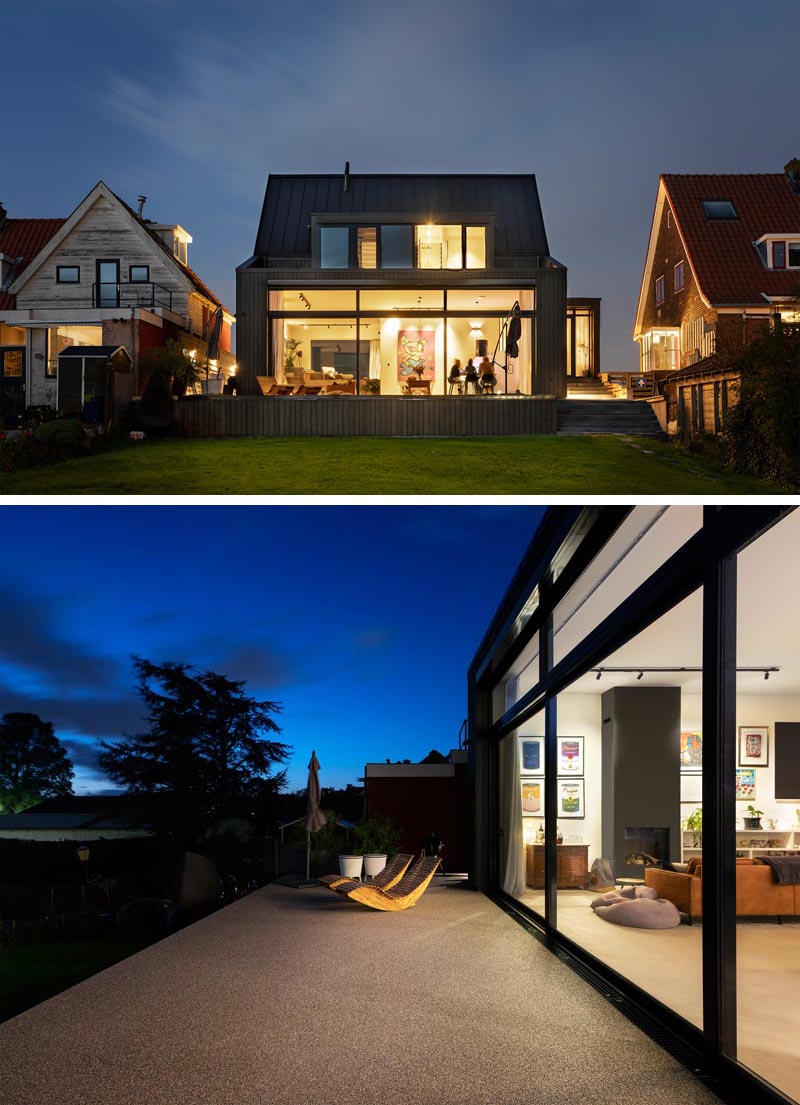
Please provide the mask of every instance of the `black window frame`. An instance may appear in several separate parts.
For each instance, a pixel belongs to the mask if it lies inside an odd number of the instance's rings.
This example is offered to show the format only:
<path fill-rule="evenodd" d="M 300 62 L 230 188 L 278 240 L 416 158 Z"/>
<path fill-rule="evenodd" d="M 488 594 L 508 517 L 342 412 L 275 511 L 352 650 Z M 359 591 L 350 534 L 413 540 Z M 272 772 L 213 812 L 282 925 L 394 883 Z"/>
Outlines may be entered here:
<path fill-rule="evenodd" d="M 150 283 L 150 264 L 135 264 L 128 266 L 128 279 L 130 284 L 145 284 Z M 144 269 L 146 274 L 145 279 L 134 279 L 133 272 L 136 269 Z"/>
<path fill-rule="evenodd" d="M 80 284 L 81 280 L 81 265 L 56 265 L 56 282 L 59 284 L 66 284 L 71 285 Z M 62 273 L 65 269 L 77 271 L 77 280 L 66 280 L 62 278 Z"/>
<path fill-rule="evenodd" d="M 100 309 L 117 309 L 120 305 L 120 288 L 121 266 L 119 258 L 96 258 L 95 263 L 95 274 L 96 278 L 95 285 L 94 305 Z M 111 282 L 105 281 L 101 281 L 100 276 L 101 264 L 111 264 L 116 266 L 116 281 Z M 101 288 L 110 283 L 116 284 L 116 294 L 114 303 L 104 303 Z"/>
<path fill-rule="evenodd" d="M 356 248 L 355 241 L 354 226 L 344 223 L 326 223 L 319 227 L 318 241 L 319 245 L 319 266 L 320 270 L 329 271 L 347 271 L 356 267 L 355 262 L 356 258 L 354 252 Z M 324 266 L 322 263 L 322 242 L 323 230 L 346 230 L 348 234 L 347 245 L 347 262 L 346 266 Z"/>
<path fill-rule="evenodd" d="M 707 221 L 738 221 L 738 215 L 734 203 L 728 199 L 703 199 L 701 202 L 703 213 Z M 721 208 L 725 205 L 729 208 L 731 213 L 713 213 L 710 209 L 711 205 L 715 205 Z"/>

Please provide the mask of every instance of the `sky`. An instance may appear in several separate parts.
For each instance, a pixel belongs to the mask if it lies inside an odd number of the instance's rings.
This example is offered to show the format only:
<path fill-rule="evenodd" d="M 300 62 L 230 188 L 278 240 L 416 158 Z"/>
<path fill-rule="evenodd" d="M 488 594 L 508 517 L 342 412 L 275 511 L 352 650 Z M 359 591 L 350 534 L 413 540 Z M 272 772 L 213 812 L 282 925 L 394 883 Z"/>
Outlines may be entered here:
<path fill-rule="evenodd" d="M 466 711 L 466 671 L 544 511 L 538 507 L 486 506 L 127 506 L 21 505 L 0 509 L 0 525 L 13 539 L 0 544 L 0 700 L 3 712 L 32 712 L 51 722 L 76 766 L 75 793 L 98 793 L 115 787 L 96 768 L 97 741 L 145 731 L 142 703 L 137 695 L 131 657 L 188 663 L 246 681 L 246 693 L 281 704 L 282 739 L 294 748 L 288 767 L 289 790 L 304 787 L 312 748 L 318 753 L 323 786 L 355 784 L 367 762 L 422 758 L 433 748 L 446 753 L 455 746 Z"/>
<path fill-rule="evenodd" d="M 235 266 L 251 256 L 268 172 L 340 172 L 348 159 L 353 172 L 535 172 L 552 255 L 567 265 L 570 296 L 602 298 L 602 368 L 636 371 L 637 353 L 631 335 L 659 173 L 779 172 L 800 150 L 800 102 L 796 75 L 800 44 L 799 0 L 421 0 L 340 0 L 243 3 L 193 0 L 105 0 L 97 2 L 3 0 L 0 10 L 2 160 L 0 195 L 11 217 L 65 217 L 101 178 L 135 209 L 139 193 L 147 195 L 146 217 L 181 224 L 194 236 L 188 261 L 232 310 L 235 305 Z M 31 79 L 31 43 L 35 42 L 35 79 Z"/>

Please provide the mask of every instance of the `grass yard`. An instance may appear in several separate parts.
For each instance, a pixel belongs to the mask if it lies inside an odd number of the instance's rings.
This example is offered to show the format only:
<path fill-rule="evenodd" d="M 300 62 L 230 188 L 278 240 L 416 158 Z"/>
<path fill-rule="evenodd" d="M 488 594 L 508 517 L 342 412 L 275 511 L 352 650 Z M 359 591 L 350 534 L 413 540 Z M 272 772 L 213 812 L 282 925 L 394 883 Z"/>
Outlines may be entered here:
<path fill-rule="evenodd" d="M 2 987 L 0 991 L 0 1020 L 6 1020 L 89 977 L 151 944 L 154 940 L 117 936 L 108 936 L 103 938 L 53 943 L 40 943 L 0 949 L 0 965 L 2 976 Z"/>
<path fill-rule="evenodd" d="M 3 476 L 2 489 L 5 495 L 226 495 L 384 495 L 641 495 L 784 494 L 792 490 L 730 472 L 667 443 L 607 436 L 449 439 L 347 438 L 240 438 L 224 440 L 177 439 L 129 443 L 98 455 Z"/>

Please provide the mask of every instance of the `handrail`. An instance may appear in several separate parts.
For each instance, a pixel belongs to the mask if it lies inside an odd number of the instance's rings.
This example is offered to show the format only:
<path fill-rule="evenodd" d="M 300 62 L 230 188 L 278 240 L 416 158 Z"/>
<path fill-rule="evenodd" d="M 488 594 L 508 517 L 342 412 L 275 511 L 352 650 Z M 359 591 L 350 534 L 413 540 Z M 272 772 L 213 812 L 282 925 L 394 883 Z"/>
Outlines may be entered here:
<path fill-rule="evenodd" d="M 133 301 L 130 305 L 147 307 L 163 306 L 172 311 L 172 291 L 156 282 L 94 282 L 92 286 L 92 305 L 97 308 L 107 307 L 112 308 L 125 305 L 124 300 Z M 159 289 L 159 295 L 155 290 Z"/>
<path fill-rule="evenodd" d="M 468 719 L 464 719 L 458 733 L 458 747 L 459 751 L 468 748 Z"/>

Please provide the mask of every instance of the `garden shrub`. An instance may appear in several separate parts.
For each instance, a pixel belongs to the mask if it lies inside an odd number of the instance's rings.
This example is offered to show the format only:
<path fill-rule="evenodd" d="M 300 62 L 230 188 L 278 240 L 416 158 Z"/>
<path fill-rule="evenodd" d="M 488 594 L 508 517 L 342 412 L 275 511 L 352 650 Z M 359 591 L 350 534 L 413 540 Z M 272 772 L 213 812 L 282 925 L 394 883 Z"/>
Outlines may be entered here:
<path fill-rule="evenodd" d="M 34 438 L 39 442 L 45 445 L 63 447 L 74 450 L 82 444 L 84 437 L 84 430 L 82 424 L 72 419 L 62 419 L 43 423 L 34 430 Z"/>
<path fill-rule="evenodd" d="M 153 897 L 135 899 L 127 903 L 118 910 L 115 918 L 121 932 L 126 936 L 137 937 L 155 936 L 167 933 L 169 917 L 169 904 L 164 899 Z"/>

